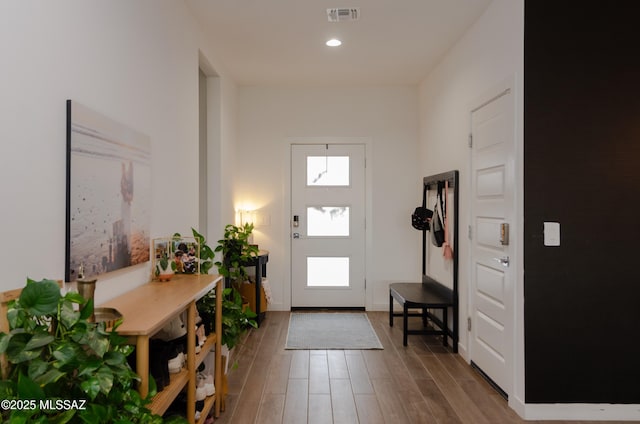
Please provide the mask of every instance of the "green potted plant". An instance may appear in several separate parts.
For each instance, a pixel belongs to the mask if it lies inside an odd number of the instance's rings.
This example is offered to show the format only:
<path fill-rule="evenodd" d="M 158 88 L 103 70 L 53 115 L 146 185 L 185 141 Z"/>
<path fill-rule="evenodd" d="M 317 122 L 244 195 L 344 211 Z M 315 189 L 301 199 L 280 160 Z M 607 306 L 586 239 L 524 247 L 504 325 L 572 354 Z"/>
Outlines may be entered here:
<path fill-rule="evenodd" d="M 258 328 L 255 320 L 256 314 L 250 309 L 243 306 L 243 302 L 239 292 L 233 288 L 226 288 L 223 290 L 222 311 L 222 333 L 221 344 L 226 345 L 229 350 L 234 348 L 238 343 L 242 334 L 250 327 Z"/>
<path fill-rule="evenodd" d="M 249 244 L 249 238 L 253 229 L 253 224 L 246 224 L 242 226 L 226 225 L 223 238 L 219 240 L 215 250 L 211 253 L 220 252 L 222 258 L 214 263 L 218 268 L 218 273 L 232 284 L 223 290 L 222 307 L 222 328 L 221 343 L 229 350 L 238 345 L 241 335 L 250 327 L 258 328 L 255 320 L 256 314 L 245 306 L 237 286 L 247 279 L 247 274 L 243 265 L 250 261 L 258 252 L 257 247 Z M 215 291 L 212 290 L 196 302 L 198 311 L 209 331 L 214 331 L 215 325 L 213 318 L 215 314 Z"/>
<path fill-rule="evenodd" d="M 0 333 L 0 353 L 5 354 L 10 366 L 8 378 L 0 382 L 0 398 L 8 400 L 12 399 L 32 402 L 29 408 L 1 410 L 2 422 L 47 423 L 51 422 L 68 423 L 106 423 L 121 422 L 144 423 L 163 423 L 163 418 L 150 412 L 147 406 L 155 392 L 154 383 L 150 384 L 149 397 L 141 398 L 136 387 L 139 378 L 128 364 L 127 357 L 134 349 L 115 331 L 122 321 L 117 321 L 109 332 L 103 323 L 92 323 L 87 320 L 93 312 L 93 301 L 87 301 L 77 293 L 69 292 L 62 296 L 58 285 L 54 280 L 28 281 L 19 298 L 10 305 L 7 316 L 10 329 L 9 333 Z M 61 408 L 56 405 L 68 405 Z"/>
<path fill-rule="evenodd" d="M 250 222 L 241 226 L 230 225 L 225 226 L 223 239 L 219 240 L 214 252 L 221 252 L 221 260 L 214 263 L 218 268 L 219 274 L 229 279 L 231 283 L 236 289 L 246 280 L 248 276 L 244 265 L 250 262 L 259 252 L 257 247 L 248 242 L 254 227 Z"/>
<path fill-rule="evenodd" d="M 225 345 L 230 349 L 237 345 L 239 338 L 245 330 L 251 327 L 257 328 L 257 324 L 255 320 L 256 314 L 249 309 L 242 307 L 242 300 L 238 292 L 232 287 L 223 289 L 222 310 L 222 328 L 221 343 Z M 204 316 L 211 317 L 215 317 L 215 289 L 209 292 L 197 301 L 197 308 L 209 331 L 214 331 L 215 322 L 204 319 Z"/>
<path fill-rule="evenodd" d="M 242 334 L 250 327 L 258 328 L 257 323 L 255 319 L 257 315 L 249 308 L 244 307 L 242 299 L 239 292 L 232 287 L 223 289 L 222 308 L 221 314 L 222 318 L 221 328 L 222 326 L 221 343 L 223 347 L 222 355 L 227 357 L 226 367 L 228 367 L 229 351 L 235 347 L 240 341 Z M 215 308 L 216 294 L 215 289 L 210 291 L 197 301 L 196 306 L 206 328 L 207 334 L 215 332 Z"/>

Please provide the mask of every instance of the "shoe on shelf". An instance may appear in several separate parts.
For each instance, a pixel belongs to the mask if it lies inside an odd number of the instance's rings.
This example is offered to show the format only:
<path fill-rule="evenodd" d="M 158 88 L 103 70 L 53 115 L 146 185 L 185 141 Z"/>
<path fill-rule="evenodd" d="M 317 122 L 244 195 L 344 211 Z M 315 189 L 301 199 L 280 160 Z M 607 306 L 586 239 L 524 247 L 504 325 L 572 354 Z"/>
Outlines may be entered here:
<path fill-rule="evenodd" d="M 204 400 L 199 400 L 201 401 L 196 401 L 196 408 L 195 415 L 195 419 L 198 420 L 200 419 L 201 413 L 204 408 Z"/>
<path fill-rule="evenodd" d="M 199 342 L 199 343 L 204 344 L 207 338 L 204 324 L 200 324 L 202 325 L 197 326 L 196 330 L 196 334 L 198 338 Z"/>
<path fill-rule="evenodd" d="M 206 396 L 213 396 L 215 393 L 215 388 L 213 376 L 209 374 L 204 376 L 204 386 L 206 390 Z"/>
<path fill-rule="evenodd" d="M 179 373 L 182 369 L 185 363 L 185 357 L 182 351 L 178 349 L 174 349 L 172 353 L 168 362 L 169 373 L 176 374 L 174 373 Z"/>
<path fill-rule="evenodd" d="M 176 316 L 159 331 L 155 334 L 154 338 L 158 338 L 165 341 L 171 341 L 183 337 L 187 334 L 186 327 L 183 322 L 181 316 Z"/>
<path fill-rule="evenodd" d="M 196 400 L 199 401 L 203 401 L 207 396 L 207 390 L 205 381 L 205 377 L 202 375 L 200 373 L 197 377 L 196 396 Z"/>
<path fill-rule="evenodd" d="M 162 391 L 170 382 L 168 363 L 170 352 L 170 348 L 167 342 L 156 339 L 151 339 L 150 342 L 149 369 L 150 373 L 153 377 L 156 383 L 156 388 L 158 392 Z"/>

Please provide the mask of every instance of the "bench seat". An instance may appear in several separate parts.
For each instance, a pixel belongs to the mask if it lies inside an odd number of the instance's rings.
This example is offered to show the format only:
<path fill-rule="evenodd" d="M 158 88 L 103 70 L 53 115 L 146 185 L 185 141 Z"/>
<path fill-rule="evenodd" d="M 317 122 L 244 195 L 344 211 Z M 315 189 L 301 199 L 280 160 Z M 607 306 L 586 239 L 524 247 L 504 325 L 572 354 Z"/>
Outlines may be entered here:
<path fill-rule="evenodd" d="M 389 289 L 389 324 L 393 327 L 393 319 L 397 316 L 403 316 L 403 345 L 407 346 L 408 335 L 442 335 L 444 347 L 448 345 L 448 337 L 452 337 L 454 353 L 457 349 L 457 332 L 448 329 L 448 309 L 454 307 L 456 301 L 453 290 L 428 277 L 424 277 L 425 281 L 421 283 L 398 282 L 390 284 Z M 423 329 L 408 329 L 408 316 L 422 316 Z M 402 313 L 394 313 L 393 308 L 394 299 L 403 307 Z M 431 313 L 428 309 L 438 309 L 442 311 L 442 319 Z M 426 329 L 430 320 L 438 329 Z M 422 313 L 410 313 L 409 309 L 421 309 Z"/>

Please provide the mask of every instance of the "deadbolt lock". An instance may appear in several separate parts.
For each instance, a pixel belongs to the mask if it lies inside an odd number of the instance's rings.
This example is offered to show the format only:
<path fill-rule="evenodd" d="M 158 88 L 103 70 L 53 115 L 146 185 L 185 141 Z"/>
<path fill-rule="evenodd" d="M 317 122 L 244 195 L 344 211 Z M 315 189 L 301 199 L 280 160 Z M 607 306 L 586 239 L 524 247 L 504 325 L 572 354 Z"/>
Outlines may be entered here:
<path fill-rule="evenodd" d="M 500 241 L 501 245 L 505 246 L 509 245 L 509 224 L 507 223 L 504 223 L 500 224 Z"/>

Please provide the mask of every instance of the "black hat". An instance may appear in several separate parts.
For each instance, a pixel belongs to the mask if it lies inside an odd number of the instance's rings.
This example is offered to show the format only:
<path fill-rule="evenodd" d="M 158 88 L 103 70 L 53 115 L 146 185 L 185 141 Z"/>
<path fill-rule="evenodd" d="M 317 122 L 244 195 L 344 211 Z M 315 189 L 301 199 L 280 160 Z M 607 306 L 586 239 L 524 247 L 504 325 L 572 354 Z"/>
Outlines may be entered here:
<path fill-rule="evenodd" d="M 416 229 L 421 230 L 429 230 L 429 223 L 434 212 L 424 207 L 420 206 L 420 207 L 415 208 L 415 210 L 411 217 L 412 226 Z"/>

